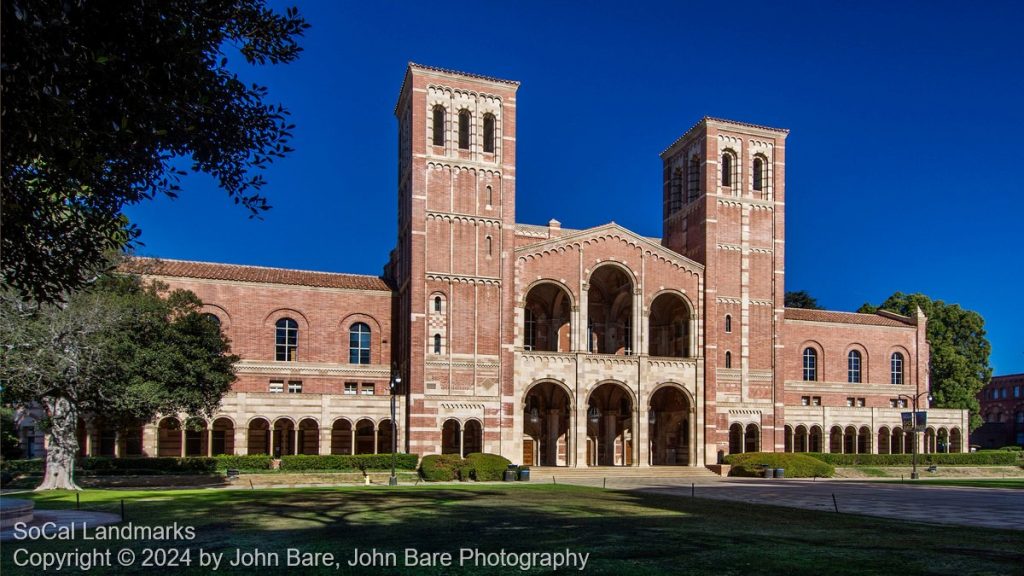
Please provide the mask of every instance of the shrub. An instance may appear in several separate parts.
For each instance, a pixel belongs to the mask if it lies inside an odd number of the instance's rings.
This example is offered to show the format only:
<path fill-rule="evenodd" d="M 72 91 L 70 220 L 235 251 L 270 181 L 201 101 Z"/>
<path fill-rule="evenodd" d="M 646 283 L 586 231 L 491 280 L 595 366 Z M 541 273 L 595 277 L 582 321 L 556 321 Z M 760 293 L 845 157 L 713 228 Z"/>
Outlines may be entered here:
<path fill-rule="evenodd" d="M 43 459 L 4 459 L 0 461 L 0 470 L 8 472 L 12 474 L 39 474 L 43 473 L 44 463 Z"/>
<path fill-rule="evenodd" d="M 78 459 L 76 465 L 78 470 L 97 475 L 138 474 L 198 474 L 213 473 L 217 468 L 217 462 L 216 458 L 200 457 L 188 457 L 184 458 L 164 457 L 117 458 L 107 457 L 88 457 Z"/>
<path fill-rule="evenodd" d="M 730 476 L 758 477 L 763 474 L 762 464 L 766 464 L 774 468 L 785 468 L 785 476 L 790 478 L 829 477 L 834 474 L 834 468 L 830 464 L 802 453 L 742 453 L 725 456 L 725 462 L 731 466 Z"/>
<path fill-rule="evenodd" d="M 452 481 L 460 478 L 460 470 L 465 466 L 465 461 L 457 455 L 449 454 L 442 455 L 432 455 L 424 456 L 420 465 L 420 473 L 423 478 L 428 481 Z"/>
<path fill-rule="evenodd" d="M 270 455 L 258 454 L 252 454 L 250 455 L 223 455 L 215 456 L 217 470 L 224 471 L 228 469 L 247 470 L 270 470 L 272 459 Z"/>
<path fill-rule="evenodd" d="M 1017 456 L 1014 452 L 1000 451 L 990 451 L 971 453 L 932 453 L 918 454 L 917 465 L 962 465 L 966 466 L 989 465 L 1013 465 L 1017 463 Z M 913 462 L 913 454 L 844 454 L 822 453 L 805 453 L 809 456 L 836 466 L 855 466 L 859 465 L 888 466 L 910 466 Z"/>
<path fill-rule="evenodd" d="M 470 453 L 465 459 L 464 464 L 461 470 L 461 476 L 463 480 L 470 478 L 479 481 L 499 481 L 503 479 L 503 473 L 511 463 L 509 460 L 499 455 L 484 453 Z"/>
<path fill-rule="evenodd" d="M 281 457 L 281 471 L 317 471 L 328 470 L 332 471 L 353 470 L 365 471 L 370 470 L 390 470 L 392 462 L 392 454 L 336 455 L 290 455 Z M 419 459 L 417 454 L 395 454 L 395 469 L 406 470 L 415 470 Z"/>

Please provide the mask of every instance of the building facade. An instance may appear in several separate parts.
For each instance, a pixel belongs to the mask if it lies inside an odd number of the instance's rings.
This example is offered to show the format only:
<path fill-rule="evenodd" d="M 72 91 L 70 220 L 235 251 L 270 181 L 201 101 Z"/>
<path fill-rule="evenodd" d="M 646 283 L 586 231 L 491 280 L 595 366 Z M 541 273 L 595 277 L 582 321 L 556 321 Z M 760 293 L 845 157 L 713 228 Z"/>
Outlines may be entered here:
<path fill-rule="evenodd" d="M 555 219 L 541 226 L 516 222 L 516 82 L 409 64 L 395 109 L 398 125 L 398 239 L 382 278 L 170 260 L 134 259 L 125 270 L 195 292 L 232 341 L 240 378 L 213 419 L 183 427 L 183 415 L 169 415 L 131 431 L 104 430 L 99 419 L 82 423 L 82 446 L 91 453 L 166 455 L 232 453 L 357 453 L 390 451 L 389 382 L 399 377 L 396 445 L 414 454 L 490 452 L 533 466 L 703 466 L 717 463 L 725 454 L 749 451 L 911 452 L 913 442 L 900 417 L 917 400 L 927 410 L 929 349 L 925 339 L 926 318 L 785 308 L 785 130 L 705 117 L 663 151 L 663 238 L 644 237 L 613 223 L 582 230 L 563 229 Z M 958 452 L 967 446 L 968 412 L 932 409 L 918 450 Z"/>

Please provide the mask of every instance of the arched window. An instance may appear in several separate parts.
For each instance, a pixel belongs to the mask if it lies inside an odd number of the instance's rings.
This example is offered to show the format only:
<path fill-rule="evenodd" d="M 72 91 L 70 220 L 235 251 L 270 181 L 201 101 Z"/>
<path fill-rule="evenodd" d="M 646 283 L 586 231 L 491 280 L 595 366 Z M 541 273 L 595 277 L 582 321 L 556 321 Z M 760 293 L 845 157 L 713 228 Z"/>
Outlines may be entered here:
<path fill-rule="evenodd" d="M 433 336 L 433 354 L 441 354 L 441 335 L 438 333 Z"/>
<path fill-rule="evenodd" d="M 817 353 L 815 349 L 808 347 L 803 352 L 803 381 L 817 381 Z"/>
<path fill-rule="evenodd" d="M 275 325 L 276 329 L 276 361 L 296 361 L 298 327 L 297 322 L 290 318 L 282 318 L 277 321 Z"/>
<path fill-rule="evenodd" d="M 848 383 L 861 383 L 861 363 L 862 357 L 859 351 L 854 350 L 849 352 L 848 357 Z"/>
<path fill-rule="evenodd" d="M 902 354 L 898 352 L 894 352 L 891 356 L 891 384 L 898 385 L 896 384 L 902 385 L 904 382 L 904 358 Z"/>
<path fill-rule="evenodd" d="M 350 338 L 349 353 L 350 355 L 349 364 L 370 364 L 371 338 L 371 332 L 369 326 L 361 322 L 353 324 L 350 328 Z"/>
<path fill-rule="evenodd" d="M 691 201 L 697 198 L 700 194 L 700 158 L 696 156 L 691 158 L 688 168 L 687 175 L 687 202 Z"/>
<path fill-rule="evenodd" d="M 433 145 L 438 146 L 445 146 L 445 108 L 439 104 L 434 106 L 433 111 Z"/>
<path fill-rule="evenodd" d="M 725 352 L 725 368 L 732 368 L 732 356 L 730 351 Z"/>
<path fill-rule="evenodd" d="M 486 254 L 488 257 L 492 256 L 492 237 L 488 235 L 485 239 L 485 242 Z"/>
<path fill-rule="evenodd" d="M 731 315 L 726 315 L 725 320 L 725 332 L 727 333 L 731 333 L 732 329 L 732 322 Z"/>
<path fill-rule="evenodd" d="M 487 205 L 491 206 L 494 204 L 493 199 L 493 191 L 492 186 L 488 185 L 486 188 L 486 201 Z"/>
<path fill-rule="evenodd" d="M 220 318 L 216 315 L 212 313 L 204 313 L 203 318 L 217 326 L 219 329 L 221 326 L 221 322 Z"/>
<path fill-rule="evenodd" d="M 732 187 L 732 156 L 728 153 L 723 153 L 721 161 L 721 185 Z"/>
<path fill-rule="evenodd" d="M 495 153 L 495 117 L 489 113 L 484 115 L 483 120 L 483 151 L 486 153 Z"/>
<path fill-rule="evenodd" d="M 461 149 L 469 149 L 470 133 L 470 126 L 471 116 L 469 110 L 460 110 L 458 118 L 458 147 Z"/>
<path fill-rule="evenodd" d="M 439 296 L 435 296 L 434 301 L 434 312 L 440 313 L 442 310 L 442 298 Z"/>
<path fill-rule="evenodd" d="M 676 168 L 673 172 L 669 182 L 669 214 L 674 213 L 680 209 L 682 205 L 683 195 L 683 176 L 681 168 Z"/>
<path fill-rule="evenodd" d="M 759 157 L 755 157 L 753 161 L 753 173 L 752 175 L 753 189 L 759 191 L 764 190 L 764 160 Z"/>

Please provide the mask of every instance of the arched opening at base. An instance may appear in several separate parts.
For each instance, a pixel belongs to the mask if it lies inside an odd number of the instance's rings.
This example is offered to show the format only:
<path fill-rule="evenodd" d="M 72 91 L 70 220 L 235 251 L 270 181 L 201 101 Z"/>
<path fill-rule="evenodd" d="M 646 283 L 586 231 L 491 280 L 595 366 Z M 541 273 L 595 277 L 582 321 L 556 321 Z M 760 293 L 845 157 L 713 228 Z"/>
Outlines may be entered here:
<path fill-rule="evenodd" d="M 632 398 L 625 387 L 617 383 L 604 383 L 593 390 L 588 401 L 587 424 L 587 436 L 592 439 L 593 453 L 588 453 L 588 465 L 605 466 L 633 466 L 635 418 Z"/>
<path fill-rule="evenodd" d="M 567 466 L 570 460 L 570 414 L 571 404 L 568 393 L 559 385 L 552 382 L 541 382 L 531 387 L 525 398 L 523 413 L 523 429 L 524 433 L 523 452 L 523 462 L 538 466 Z"/>
<path fill-rule="evenodd" d="M 679 466 L 686 466 L 691 464 L 690 430 L 691 424 L 691 405 L 686 394 L 674 386 L 664 386 L 652 395 L 648 413 L 649 427 L 650 465 Z"/>

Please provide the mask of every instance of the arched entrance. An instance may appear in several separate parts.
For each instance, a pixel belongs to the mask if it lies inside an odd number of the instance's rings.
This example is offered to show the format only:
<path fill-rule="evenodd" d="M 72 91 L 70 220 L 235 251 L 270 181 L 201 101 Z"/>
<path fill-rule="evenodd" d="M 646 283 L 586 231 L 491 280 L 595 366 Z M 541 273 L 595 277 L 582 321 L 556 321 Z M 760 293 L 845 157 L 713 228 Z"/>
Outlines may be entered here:
<path fill-rule="evenodd" d="M 844 432 L 843 441 L 843 453 L 851 454 L 856 453 L 857 443 L 857 430 L 852 426 L 847 426 Z"/>
<path fill-rule="evenodd" d="M 299 429 L 297 439 L 296 454 L 315 455 L 319 454 L 319 425 L 313 418 L 304 418 L 299 423 Z"/>
<path fill-rule="evenodd" d="M 857 445 L 857 453 L 864 454 L 870 454 L 872 450 L 871 442 L 872 438 L 872 434 L 870 428 L 866 426 L 863 426 L 859 429 Z"/>
<path fill-rule="evenodd" d="M 194 457 L 206 456 L 208 447 L 208 438 L 207 423 L 205 419 L 193 417 L 188 419 L 186 423 L 185 436 L 185 456 Z"/>
<path fill-rule="evenodd" d="M 296 436 L 294 422 L 289 418 L 282 417 L 276 420 L 274 424 L 272 438 L 272 455 L 276 458 L 286 455 L 295 454 Z"/>
<path fill-rule="evenodd" d="M 794 452 L 806 452 L 810 451 L 808 445 L 808 433 L 806 425 L 798 425 L 795 430 L 794 437 Z"/>
<path fill-rule="evenodd" d="M 784 452 L 794 452 L 793 442 L 794 444 L 794 432 L 793 427 L 789 425 L 784 425 Z"/>
<path fill-rule="evenodd" d="M 158 456 L 163 457 L 181 457 L 183 453 L 181 426 L 181 422 L 175 417 L 166 417 L 159 422 L 158 429 Z"/>
<path fill-rule="evenodd" d="M 649 356 L 674 357 L 681 358 L 690 356 L 690 308 L 680 294 L 667 292 L 656 297 L 651 304 L 649 320 Z"/>
<path fill-rule="evenodd" d="M 750 422 L 745 429 L 744 446 L 744 452 L 758 452 L 760 449 L 760 431 L 758 425 Z"/>
<path fill-rule="evenodd" d="M 377 428 L 377 452 L 381 454 L 389 454 L 393 452 L 392 439 L 392 433 L 393 431 L 392 422 L 389 418 L 381 420 Z"/>
<path fill-rule="evenodd" d="M 959 428 L 953 427 L 950 432 L 949 443 L 949 452 L 954 453 L 958 453 L 962 451 L 962 437 Z"/>
<path fill-rule="evenodd" d="M 890 440 L 890 453 L 895 454 L 900 454 L 904 453 L 905 438 L 905 434 L 902 428 L 897 426 L 892 429 Z"/>
<path fill-rule="evenodd" d="M 936 446 L 939 453 L 949 453 L 949 436 L 948 431 L 944 428 L 940 428 L 937 433 L 937 442 Z"/>
<path fill-rule="evenodd" d="M 464 445 L 464 453 L 467 454 L 479 453 L 483 452 L 482 441 L 482 427 L 479 421 L 470 419 L 466 422 L 464 428 L 464 435 L 463 439 Z"/>
<path fill-rule="evenodd" d="M 892 441 L 890 432 L 888 428 L 883 426 L 878 430 L 878 454 L 889 454 L 892 448 Z"/>
<path fill-rule="evenodd" d="M 592 391 L 588 400 L 587 423 L 587 436 L 590 440 L 587 466 L 633 466 L 635 416 L 632 397 L 623 385 L 616 383 L 606 383 L 598 386 Z"/>
<path fill-rule="evenodd" d="M 571 350 L 571 302 L 569 294 L 560 286 L 551 282 L 543 282 L 532 287 L 526 297 L 524 309 L 523 345 L 526 351 L 544 351 L 567 352 Z"/>
<path fill-rule="evenodd" d="M 633 284 L 629 274 L 617 266 L 607 264 L 599 267 L 590 276 L 587 297 L 587 351 L 600 354 L 632 354 L 633 300 Z"/>
<path fill-rule="evenodd" d="M 570 462 L 571 428 L 570 421 L 571 403 L 569 394 L 562 386 L 553 382 L 541 382 L 532 386 L 526 394 L 523 410 L 523 465 L 548 466 L 567 466 Z"/>
<path fill-rule="evenodd" d="M 934 428 L 926 428 L 924 436 L 924 446 L 923 453 L 932 453 L 936 452 L 936 433 Z"/>
<path fill-rule="evenodd" d="M 744 445 L 744 437 L 743 426 L 738 423 L 733 423 L 729 429 L 729 453 L 732 454 L 742 453 Z"/>
<path fill-rule="evenodd" d="M 691 464 L 691 404 L 686 394 L 675 386 L 662 386 L 651 397 L 648 413 L 650 465 L 686 466 Z"/>
<path fill-rule="evenodd" d="M 270 426 L 269 421 L 263 418 L 255 418 L 249 422 L 247 433 L 247 444 L 248 454 L 269 454 L 270 436 Z"/>
<path fill-rule="evenodd" d="M 228 418 L 222 417 L 214 420 L 212 427 L 212 455 L 234 454 L 234 423 Z"/>
<path fill-rule="evenodd" d="M 829 453 L 843 453 L 843 447 L 844 443 L 843 438 L 843 429 L 839 426 L 833 426 L 830 431 L 829 444 Z"/>
<path fill-rule="evenodd" d="M 442 426 L 442 454 L 461 454 L 461 427 L 459 421 L 455 419 L 447 419 Z"/>
<path fill-rule="evenodd" d="M 375 454 L 375 449 L 376 436 L 375 432 L 376 428 L 372 420 L 367 419 L 363 419 L 358 421 L 356 425 L 355 454 Z"/>
<path fill-rule="evenodd" d="M 331 454 L 342 455 L 348 455 L 354 453 L 354 437 L 351 422 L 344 418 L 338 418 L 333 423 L 331 433 Z"/>
<path fill-rule="evenodd" d="M 809 437 L 809 451 L 812 452 L 819 453 L 823 452 L 823 431 L 821 427 L 816 425 L 813 425 L 810 430 Z"/>

